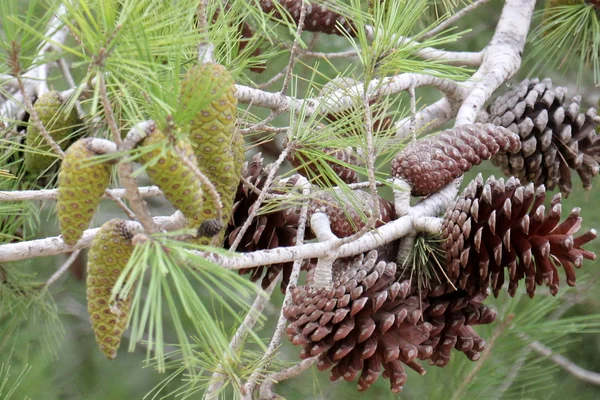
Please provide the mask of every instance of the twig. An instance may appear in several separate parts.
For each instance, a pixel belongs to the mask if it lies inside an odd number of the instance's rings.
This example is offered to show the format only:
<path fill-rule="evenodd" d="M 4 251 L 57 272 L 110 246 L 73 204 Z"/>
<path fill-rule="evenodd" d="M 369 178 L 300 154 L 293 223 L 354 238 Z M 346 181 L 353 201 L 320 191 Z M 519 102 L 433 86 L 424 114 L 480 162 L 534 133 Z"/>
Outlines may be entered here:
<path fill-rule="evenodd" d="M 239 231 L 234 241 L 229 248 L 233 251 L 236 250 L 244 236 L 247 230 L 253 222 L 260 209 L 260 207 L 265 199 L 267 193 L 273 182 L 278 169 L 285 160 L 290 150 L 288 145 L 281 153 L 278 159 L 273 163 L 261 192 L 259 196 L 250 208 L 248 216 Z"/>
<path fill-rule="evenodd" d="M 490 357 L 492 348 L 493 348 L 496 342 L 508 327 L 509 327 L 514 316 L 510 314 L 501 324 L 496 327 L 492 335 L 486 345 L 486 347 L 474 367 L 466 377 L 462 380 L 460 385 L 453 395 L 451 400 L 456 400 L 464 398 L 464 393 L 468 388 L 469 385 L 486 363 L 484 362 Z"/>
<path fill-rule="evenodd" d="M 0 202 L 9 201 L 24 201 L 47 200 L 56 200 L 58 192 L 58 189 L 42 189 L 38 190 L 10 191 L 0 191 Z M 139 187 L 140 194 L 144 197 L 155 197 L 163 194 L 157 186 Z M 107 193 L 103 196 L 108 197 L 110 194 L 116 198 L 121 198 L 125 197 L 125 189 L 107 189 Z"/>
<path fill-rule="evenodd" d="M 428 39 L 436 35 L 446 29 L 453 24 L 470 12 L 474 10 L 480 6 L 489 2 L 491 0 L 477 0 L 469 5 L 463 8 L 447 19 L 434 28 L 424 34 L 419 36 L 419 40 L 423 40 Z"/>
<path fill-rule="evenodd" d="M 151 216 L 146 203 L 140 193 L 137 184 L 132 176 L 133 168 L 132 163 L 121 161 L 118 167 L 120 180 L 126 191 L 126 197 L 136 216 L 148 234 L 155 233 L 158 229 Z M 155 125 L 153 121 L 144 121 L 135 125 L 128 134 L 120 149 L 121 151 L 128 152 L 132 150 L 147 134 L 155 129 Z"/>
<path fill-rule="evenodd" d="M 260 363 L 261 367 L 255 370 L 244 386 L 245 392 L 243 396 L 243 400 L 251 400 L 254 389 L 260 377 L 265 369 L 271 364 L 272 356 L 280 345 L 282 336 L 287 320 L 284 314 L 284 309 L 292 303 L 292 292 L 297 283 L 299 276 L 302 263 L 302 258 L 294 261 L 288 284 L 286 288 L 286 292 L 280 313 L 277 325 L 267 350 L 264 355 Z M 308 204 L 304 203 L 301 210 L 296 238 L 296 242 L 300 245 L 304 244 L 305 231 L 308 215 Z M 299 180 L 297 185 L 303 188 L 303 195 L 308 196 L 310 193 L 310 185 L 305 178 Z"/>
<path fill-rule="evenodd" d="M 528 344 L 528 347 L 540 355 L 547 358 L 564 370 L 576 378 L 584 382 L 596 385 L 600 385 L 600 373 L 587 370 L 574 363 L 567 358 L 559 354 L 555 354 L 552 350 L 538 341 L 533 341 Z M 518 335 L 525 341 L 529 341 L 532 339 L 525 335 Z"/>
<path fill-rule="evenodd" d="M 278 277 L 272 281 L 269 287 L 262 293 L 257 296 L 252 306 L 237 330 L 229 344 L 229 352 L 233 354 L 242 347 L 248 334 L 253 328 L 269 301 L 274 290 L 278 283 Z M 222 370 L 224 361 L 218 366 L 216 371 L 212 375 L 208 388 L 203 398 L 207 400 L 216 398 L 220 390 L 225 383 L 226 375 L 217 371 Z"/>
<path fill-rule="evenodd" d="M 317 362 L 319 357 L 315 356 L 304 360 L 291 367 L 289 367 L 278 372 L 267 376 L 261 386 L 260 391 L 260 399 L 271 399 L 275 398 L 273 391 L 273 384 L 296 377 L 308 369 Z"/>
<path fill-rule="evenodd" d="M 325 243 L 313 243 L 258 251 L 228 256 L 207 252 L 198 252 L 198 254 L 228 269 L 241 269 L 320 257 L 327 255 L 335 245 L 335 241 Z M 97 230 L 92 229 L 84 232 L 83 239 L 74 246 L 66 246 L 60 237 L 51 237 L 43 239 L 0 245 L 0 262 L 16 261 L 38 257 L 56 255 L 82 248 L 88 247 Z M 413 230 L 413 218 L 410 214 L 375 229 L 353 242 L 340 246 L 338 253 L 338 257 L 347 257 L 366 252 L 400 238 Z M 454 197 L 448 198 L 451 194 L 450 185 L 413 207 L 414 214 L 424 218 L 429 215 L 437 215 L 448 206 Z M 159 224 L 161 228 L 168 231 L 181 228 L 180 224 L 163 226 Z"/>
<path fill-rule="evenodd" d="M 68 270 L 75 261 L 79 255 L 82 249 L 78 249 L 73 252 L 67 259 L 59 269 L 46 281 L 45 286 L 48 287 L 52 285 L 55 281 L 59 279 L 59 277 L 63 275 L 62 274 Z"/>

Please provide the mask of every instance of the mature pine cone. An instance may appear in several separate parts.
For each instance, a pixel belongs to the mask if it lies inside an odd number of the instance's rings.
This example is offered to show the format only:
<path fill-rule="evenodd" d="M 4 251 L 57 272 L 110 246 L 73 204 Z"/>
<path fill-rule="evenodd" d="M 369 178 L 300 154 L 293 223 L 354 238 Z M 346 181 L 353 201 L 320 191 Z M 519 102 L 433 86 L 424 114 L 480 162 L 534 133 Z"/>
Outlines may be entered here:
<path fill-rule="evenodd" d="M 428 340 L 433 326 L 422 320 L 422 310 L 428 307 L 427 299 L 421 299 L 407 281 L 400 283 L 395 280 L 396 264 L 383 261 L 377 262 L 377 251 L 372 251 L 363 256 L 335 260 L 334 265 L 334 284 L 332 288 L 314 288 L 309 284 L 295 288 L 292 293 L 293 303 L 283 310 L 290 323 L 286 332 L 294 345 L 304 345 L 300 357 L 305 358 L 320 355 L 317 367 L 321 371 L 332 367 L 331 380 L 342 378 L 351 382 L 360 374 L 358 385 L 359 392 L 365 390 L 377 380 L 383 367 L 385 377 L 390 379 L 392 391 L 396 393 L 401 390 L 406 378 L 403 364 L 422 374 L 426 371 L 415 359 L 429 359 L 433 353 L 432 346 L 422 344 Z"/>
<path fill-rule="evenodd" d="M 317 4 L 307 3 L 304 27 L 304 31 L 317 32 L 332 34 L 356 36 L 356 28 L 352 22 L 347 20 L 342 16 L 326 7 L 332 2 L 327 0 L 322 0 Z M 274 3 L 278 2 L 280 7 L 286 10 L 294 22 L 298 23 L 301 11 L 302 1 L 296 0 L 259 0 L 260 5 L 264 13 L 269 13 L 273 12 L 273 17 L 281 19 L 282 17 Z"/>
<path fill-rule="evenodd" d="M 519 151 L 521 146 L 518 135 L 504 128 L 489 124 L 471 124 L 446 130 L 435 136 L 414 142 L 398 153 L 392 162 L 392 175 L 403 179 L 411 185 L 413 196 L 423 196 L 435 192 L 469 170 L 473 165 L 477 165 L 501 151 L 512 153 Z"/>
<path fill-rule="evenodd" d="M 331 223 L 331 229 L 334 234 L 339 237 L 348 237 L 355 233 L 364 227 L 374 207 L 373 197 L 369 192 L 358 190 L 352 192 L 351 196 L 338 189 L 334 193 L 330 192 L 323 192 L 317 195 L 311 202 L 309 209 L 309 217 L 318 212 L 323 212 L 328 216 Z M 395 219 L 396 218 L 393 204 L 379 196 L 380 213 L 380 217 L 376 222 L 375 227 L 379 227 Z"/>
<path fill-rule="evenodd" d="M 481 353 L 485 348 L 486 343 L 475 331 L 471 326 L 482 324 L 489 324 L 495 321 L 497 314 L 495 310 L 482 304 L 487 295 L 481 294 L 470 296 L 463 290 L 456 291 L 446 294 L 438 295 L 447 291 L 446 285 L 442 284 L 428 294 L 429 307 L 424 312 L 424 320 L 432 324 L 433 328 L 430 334 L 430 338 L 423 344 L 433 346 L 433 352 L 430 363 L 440 367 L 447 365 L 453 348 L 465 354 L 470 360 L 475 361 L 479 359 Z"/>
<path fill-rule="evenodd" d="M 523 187 L 517 178 L 510 178 L 506 182 L 490 177 L 485 184 L 480 175 L 471 182 L 454 205 L 447 210 L 442 227 L 442 235 L 446 238 L 443 247 L 446 252 L 446 274 L 455 285 L 472 295 L 486 292 L 489 285 L 496 297 L 505 281 L 505 267 L 508 271 L 509 285 L 508 290 L 511 296 L 515 295 L 519 280 L 525 279 L 527 292 L 532 298 L 537 285 L 546 284 L 554 296 L 559 289 L 559 276 L 556 266 L 560 265 L 564 268 L 568 286 L 575 286 L 575 267 L 580 268 L 584 259 L 595 259 L 595 254 L 580 247 L 596 237 L 596 230 L 591 230 L 577 237 L 573 236 L 581 228 L 580 208 L 575 208 L 563 222 L 559 224 L 561 213 L 561 194 L 553 196 L 548 213 L 543 204 L 547 194 L 543 185 L 535 189 L 533 184 Z"/>
<path fill-rule="evenodd" d="M 257 250 L 291 246 L 295 244 L 299 209 L 293 207 L 266 213 L 258 216 L 246 232 L 236 251 L 251 252 Z M 237 191 L 233 207 L 233 212 L 227 228 L 225 248 L 228 248 L 235 240 L 239 231 L 247 219 L 251 208 L 259 196 L 240 182 Z M 261 282 L 262 289 L 266 289 L 283 269 L 283 279 L 281 283 L 281 289 L 285 292 L 292 270 L 293 262 L 239 270 L 240 274 L 252 273 L 250 280 L 255 281 L 262 276 L 265 269 L 266 273 Z M 253 157 L 252 162 L 244 164 L 243 176 L 259 190 L 263 188 L 267 178 L 267 174 L 263 167 L 263 161 L 260 152 Z"/>
<path fill-rule="evenodd" d="M 316 184 L 320 183 L 325 186 L 329 185 L 333 186 L 337 184 L 321 172 L 323 167 L 318 163 L 323 163 L 329 166 L 333 171 L 343 182 L 349 184 L 359 182 L 358 172 L 347 165 L 360 165 L 359 160 L 352 149 L 332 149 L 326 148 L 322 150 L 327 156 L 322 159 L 317 161 L 304 159 L 301 154 L 301 149 L 297 146 L 287 154 L 287 160 L 296 168 L 298 172 L 312 182 Z M 328 158 L 332 158 L 339 161 L 333 161 Z"/>
<path fill-rule="evenodd" d="M 584 114 L 580 112 L 581 96 L 576 96 L 568 102 L 565 96 L 568 89 L 560 87 L 553 89 L 551 79 L 546 79 L 541 82 L 537 79 L 523 81 L 515 89 L 496 99 L 489 108 L 490 117 L 489 122 L 505 127 L 518 134 L 523 145 L 520 152 L 509 155 L 501 151 L 492 160 L 495 165 L 500 166 L 505 174 L 519 178 L 524 183 L 532 182 L 538 186 L 543 184 L 549 189 L 554 189 L 557 184 L 565 197 L 571 192 L 572 186 L 570 169 L 575 169 L 578 173 L 585 189 L 591 189 L 592 179 L 600 170 L 600 140 L 594 129 L 600 125 L 600 120 L 595 109 L 591 108 Z"/>

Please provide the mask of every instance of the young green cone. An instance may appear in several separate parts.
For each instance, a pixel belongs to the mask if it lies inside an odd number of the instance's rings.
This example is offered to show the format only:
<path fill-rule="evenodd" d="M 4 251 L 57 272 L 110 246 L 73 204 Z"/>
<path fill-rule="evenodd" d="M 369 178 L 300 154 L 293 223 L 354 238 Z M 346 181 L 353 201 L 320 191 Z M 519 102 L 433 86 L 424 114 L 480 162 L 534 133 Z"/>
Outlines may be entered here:
<path fill-rule="evenodd" d="M 180 96 L 180 100 L 184 109 L 190 109 L 197 106 L 198 110 L 190 120 L 190 140 L 200 168 L 214 185 L 220 196 L 222 207 L 222 221 L 225 228 L 230 217 L 234 198 L 241 174 L 241 170 L 244 159 L 244 139 L 236 127 L 237 101 L 235 83 L 231 75 L 223 65 L 211 63 L 196 66 L 189 70 L 183 81 Z M 202 220 L 210 220 L 217 218 L 217 209 L 206 188 L 203 188 L 204 198 L 202 210 Z M 210 244 L 210 238 L 200 238 L 200 244 Z M 204 101 L 199 103 L 197 96 L 208 93 Z M 223 238 L 224 230 L 220 230 L 219 239 Z"/>
<path fill-rule="evenodd" d="M 124 299 L 117 298 L 112 304 L 110 301 L 112 289 L 126 265 L 133 252 L 132 234 L 128 228 L 125 220 L 113 219 L 103 224 L 94 239 L 88 255 L 87 300 L 90 319 L 100 350 L 110 359 L 115 359 L 122 335 L 126 328 L 131 301 L 131 297 Z"/>
<path fill-rule="evenodd" d="M 53 139 L 64 150 L 68 145 L 68 139 L 72 134 L 78 123 L 77 110 L 73 107 L 67 116 L 62 109 L 63 105 L 63 100 L 59 92 L 55 91 L 50 91 L 41 95 L 35 103 L 34 108 L 38 115 L 42 124 Z M 27 130 L 26 143 L 29 151 L 25 152 L 24 157 L 25 167 L 27 171 L 33 174 L 39 174 L 49 167 L 55 159 L 54 157 L 42 154 L 52 152 L 51 148 L 33 122 L 31 120 Z"/>
<path fill-rule="evenodd" d="M 93 144 L 101 144 L 107 152 L 116 151 L 116 146 L 111 142 L 101 139 L 85 138 L 77 141 L 68 149 L 61 164 L 58 177 L 58 187 L 57 210 L 60 228 L 64 242 L 69 245 L 74 245 L 81 237 L 85 229 L 87 229 L 96 209 L 102 198 L 104 192 L 109 185 L 110 177 L 110 165 L 106 162 L 96 159 L 103 153 L 97 153 L 98 149 Z"/>
<path fill-rule="evenodd" d="M 162 145 L 149 152 L 143 154 L 140 158 L 140 162 L 147 164 L 155 160 L 154 164 L 149 165 L 146 170 L 149 176 L 160 188 L 171 203 L 184 214 L 188 221 L 188 226 L 198 228 L 201 222 L 201 210 L 203 201 L 201 184 L 192 170 L 183 163 L 178 151 L 182 152 L 189 160 L 195 164 L 194 151 L 188 142 L 180 139 L 176 144 L 176 149 L 169 147 L 162 153 L 162 149 L 167 145 L 167 139 L 161 131 L 155 130 L 141 142 L 143 146 Z"/>

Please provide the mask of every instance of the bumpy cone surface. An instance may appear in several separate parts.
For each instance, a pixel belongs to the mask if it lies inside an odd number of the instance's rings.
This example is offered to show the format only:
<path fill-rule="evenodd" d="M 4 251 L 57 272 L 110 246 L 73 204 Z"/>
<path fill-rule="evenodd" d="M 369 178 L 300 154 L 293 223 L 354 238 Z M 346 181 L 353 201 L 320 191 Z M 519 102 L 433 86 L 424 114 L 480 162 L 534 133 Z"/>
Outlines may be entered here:
<path fill-rule="evenodd" d="M 427 299 L 421 299 L 407 281 L 396 282 L 396 264 L 383 261 L 377 262 L 377 251 L 371 251 L 367 255 L 337 260 L 334 264 L 334 283 L 332 288 L 314 288 L 309 285 L 296 287 L 292 293 L 293 302 L 283 310 L 290 323 L 286 331 L 293 344 L 302 346 L 301 359 L 319 355 L 318 370 L 332 369 L 331 379 L 336 380 L 342 377 L 349 382 L 359 377 L 357 388 L 361 391 L 368 389 L 378 378 L 381 373 L 390 380 L 391 389 L 395 393 L 401 391 L 406 379 L 405 365 L 422 374 L 426 371 L 415 359 L 429 359 L 433 353 L 433 346 L 423 344 L 429 340 L 433 325 L 422 320 L 422 310 L 427 309 Z"/>
<path fill-rule="evenodd" d="M 541 82 L 537 79 L 524 81 L 515 89 L 496 99 L 489 109 L 491 123 L 503 126 L 514 132 L 519 134 L 522 145 L 521 151 L 513 154 L 507 154 L 501 151 L 492 160 L 496 165 L 500 166 L 505 174 L 519 178 L 524 183 L 532 182 L 538 186 L 543 184 L 549 189 L 553 189 L 558 185 L 563 194 L 567 195 L 572 191 L 571 168 L 577 171 L 586 189 L 591 189 L 593 175 L 597 175 L 600 170 L 600 140 L 595 130 L 600 124 L 600 120 L 595 109 L 591 108 L 584 114 L 580 112 L 581 96 L 576 96 L 568 102 L 566 98 L 567 89 L 560 87 L 553 89 L 551 79 L 546 79 Z"/>
<path fill-rule="evenodd" d="M 67 116 L 61 109 L 63 106 L 63 102 L 59 92 L 53 91 L 49 91 L 40 96 L 35 103 L 34 107 L 45 129 L 58 145 L 64 150 L 68 147 L 68 139 L 72 134 L 78 123 L 77 109 L 73 108 Z M 24 154 L 25 169 L 33 174 L 38 174 L 42 172 L 52 164 L 56 159 L 55 157 L 39 154 L 40 152 L 47 153 L 53 152 L 51 148 L 35 125 L 31 119 L 30 119 L 26 137 L 26 145 L 32 149 Z"/>
<path fill-rule="evenodd" d="M 483 160 L 487 160 L 499 152 L 515 153 L 520 150 L 521 144 L 518 135 L 504 128 L 489 124 L 475 124 L 460 126 L 452 129 L 446 130 L 433 137 L 420 140 L 410 144 L 396 155 L 392 163 L 392 175 L 403 179 L 411 185 L 413 196 L 424 196 L 435 192 L 469 170 L 475 165 L 479 165 Z"/>
<path fill-rule="evenodd" d="M 330 192 L 324 192 L 320 194 L 312 200 L 309 209 L 309 217 L 318 212 L 324 212 L 329 218 L 332 232 L 339 237 L 348 237 L 355 233 L 364 227 L 369 217 L 373 211 L 374 203 L 372 195 L 366 191 L 356 190 L 350 196 L 340 191 L 336 191 L 335 195 Z M 393 203 L 379 197 L 380 217 L 376 222 L 375 227 L 379 227 L 395 219 L 395 213 Z"/>
<path fill-rule="evenodd" d="M 194 151 L 186 140 L 179 140 L 174 148 L 163 149 L 168 145 L 168 140 L 160 130 L 155 130 L 141 142 L 141 146 L 152 146 L 153 150 L 148 152 L 144 152 L 140 159 L 140 163 L 147 164 L 153 161 L 156 162 L 146 168 L 147 173 L 154 183 L 158 185 L 170 202 L 186 216 L 189 228 L 198 228 L 201 223 L 203 198 L 201 184 L 192 170 L 183 163 L 180 156 L 181 151 L 192 163 L 196 163 Z"/>
<path fill-rule="evenodd" d="M 354 165 L 359 165 L 359 160 L 351 149 L 330 149 L 326 148 L 322 151 L 329 157 L 339 160 L 339 163 L 325 158 L 321 162 L 327 164 L 340 179 L 347 184 L 356 183 L 359 181 L 359 176 L 355 169 L 354 169 L 343 164 Z M 297 148 L 288 153 L 287 160 L 296 168 L 299 173 L 314 183 L 319 183 L 335 185 L 333 181 L 321 172 L 322 166 L 318 164 L 318 161 L 304 159 Z"/>
<path fill-rule="evenodd" d="M 110 177 L 110 165 L 94 159 L 99 156 L 89 148 L 90 138 L 85 138 L 79 140 L 69 147 L 61 164 L 58 176 L 57 212 L 63 240 L 67 245 L 74 245 L 81 237 L 83 233 L 88 227 L 97 207 L 101 200 L 104 192 L 109 185 Z"/>
<path fill-rule="evenodd" d="M 433 347 L 431 359 L 432 364 L 441 367 L 447 366 L 453 349 L 463 353 L 472 361 L 478 360 L 486 345 L 485 340 L 476 333 L 473 326 L 478 325 L 489 324 L 495 321 L 497 313 L 494 309 L 482 304 L 487 295 L 481 294 L 470 296 L 464 291 L 460 290 L 445 294 L 440 294 L 449 291 L 446 284 L 441 284 L 428 293 L 428 306 L 424 311 L 424 320 L 430 323 L 433 327 L 429 338 L 424 344 Z"/>
<path fill-rule="evenodd" d="M 352 22 L 348 21 L 342 16 L 328 8 L 328 1 L 317 4 L 307 3 L 304 27 L 304 31 L 315 32 L 319 32 L 329 34 L 349 35 L 354 37 L 356 34 L 356 29 Z M 282 15 L 279 12 L 278 7 L 273 3 L 276 3 L 286 11 L 294 22 L 298 23 L 300 19 L 302 2 L 297 0 L 259 0 L 259 3 L 264 13 L 272 13 L 275 18 L 281 19 Z"/>
<path fill-rule="evenodd" d="M 227 226 L 239 181 L 244 160 L 244 139 L 236 127 L 237 103 L 235 83 L 231 75 L 223 65 L 209 63 L 196 66 L 189 70 L 183 81 L 180 96 L 181 104 L 192 104 L 197 93 L 206 93 L 210 87 L 209 103 L 198 112 L 191 122 L 190 131 L 190 140 L 200 168 L 215 186 L 222 203 L 223 227 Z M 203 188 L 204 198 L 202 212 L 202 218 L 206 220 L 216 219 L 217 213 L 216 207 L 205 188 Z M 210 244 L 210 238 L 201 238 L 200 244 Z M 219 235 L 225 234 L 223 229 Z"/>
<path fill-rule="evenodd" d="M 127 229 L 125 221 L 114 219 L 103 224 L 93 241 L 88 257 L 87 297 L 90 318 L 97 342 L 102 352 L 110 359 L 115 358 L 120 345 L 121 337 L 126 327 L 131 302 L 131 298 L 123 299 L 117 299 L 114 303 L 110 304 L 111 291 L 132 254 L 134 248 L 131 235 Z"/>
<path fill-rule="evenodd" d="M 470 294 L 485 293 L 490 285 L 496 297 L 505 282 L 505 270 L 508 270 L 509 292 L 513 297 L 520 280 L 525 279 L 527 293 L 533 297 L 537 285 L 546 284 L 554 296 L 559 288 L 559 274 L 556 266 L 562 265 L 569 286 L 575 285 L 575 268 L 581 267 L 584 259 L 595 259 L 595 253 L 584 250 L 581 246 L 597 237 L 594 229 L 575 238 L 582 222 L 579 208 L 573 209 L 567 218 L 561 223 L 561 194 L 554 195 L 547 212 L 543 204 L 546 197 L 545 187 L 541 186 L 535 189 L 533 184 L 522 186 L 517 178 L 511 178 L 505 182 L 491 178 L 484 184 L 480 175 L 468 185 L 454 206 L 447 209 L 442 228 L 442 234 L 446 239 L 443 246 L 446 253 L 446 272 L 450 280 L 458 287 L 465 290 Z"/>
<path fill-rule="evenodd" d="M 278 209 L 258 215 L 247 230 L 236 250 L 240 252 L 245 252 L 291 246 L 295 244 L 299 214 L 300 208 L 290 207 L 292 208 Z M 241 228 L 247 220 L 252 206 L 258 198 L 258 194 L 248 188 L 240 181 L 233 207 L 233 213 L 228 225 L 225 247 L 229 248 L 234 242 L 238 236 Z M 280 290 L 285 291 L 292 271 L 293 262 L 285 263 L 239 270 L 240 275 L 250 273 L 252 281 L 256 281 L 262 277 L 261 286 L 265 290 L 278 275 L 283 270 L 283 277 Z M 263 167 L 263 161 L 260 152 L 253 157 L 251 162 L 244 165 L 243 176 L 258 189 L 262 190 L 267 179 L 267 173 Z M 293 176 L 288 184 L 293 185 L 296 180 Z"/>

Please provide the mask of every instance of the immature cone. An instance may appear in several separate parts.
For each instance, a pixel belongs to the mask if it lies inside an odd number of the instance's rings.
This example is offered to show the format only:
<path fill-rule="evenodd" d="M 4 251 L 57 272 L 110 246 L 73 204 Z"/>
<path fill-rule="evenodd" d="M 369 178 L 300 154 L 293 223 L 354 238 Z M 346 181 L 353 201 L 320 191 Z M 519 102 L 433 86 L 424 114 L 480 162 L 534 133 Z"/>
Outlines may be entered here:
<path fill-rule="evenodd" d="M 446 253 L 446 274 L 455 285 L 472 295 L 486 292 L 489 285 L 496 297 L 505 282 L 505 269 L 508 270 L 508 293 L 513 297 L 520 280 L 525 279 L 527 293 L 533 297 L 537 285 L 546 284 L 554 296 L 560 287 L 557 265 L 563 266 L 569 287 L 575 285 L 575 268 L 581 267 L 584 259 L 595 259 L 595 254 L 580 247 L 596 237 L 596 230 L 591 230 L 577 237 L 573 236 L 580 230 L 582 221 L 579 208 L 573 209 L 567 218 L 561 223 L 561 195 L 557 194 L 552 198 L 548 212 L 543 204 L 546 197 L 544 185 L 535 189 L 533 184 L 523 187 L 517 178 L 510 178 L 506 182 L 490 177 L 485 184 L 480 175 L 471 182 L 454 205 L 447 210 L 442 227 L 442 235 L 446 240 L 443 247 Z"/>
<path fill-rule="evenodd" d="M 304 23 L 304 31 L 343 35 L 356 36 L 356 28 L 354 24 L 339 14 L 329 9 L 329 5 L 335 2 L 325 0 L 315 4 L 307 3 L 305 10 L 306 12 Z M 284 9 L 295 23 L 298 23 L 300 19 L 302 2 L 297 0 L 259 0 L 260 5 L 264 13 L 269 13 L 273 12 L 273 17 L 280 19 L 283 18 L 278 9 L 280 7 Z"/>
<path fill-rule="evenodd" d="M 324 185 L 334 185 L 337 183 L 331 180 L 328 176 L 322 173 L 323 167 L 320 163 L 328 165 L 341 181 L 348 184 L 355 183 L 359 181 L 358 173 L 352 168 L 346 165 L 360 165 L 360 162 L 352 149 L 322 149 L 327 157 L 320 160 L 304 159 L 301 149 L 297 146 L 288 153 L 287 160 L 298 170 L 296 171 L 313 183 L 320 183 Z M 333 161 L 327 158 L 331 157 L 339 161 Z"/>
<path fill-rule="evenodd" d="M 237 102 L 235 82 L 230 74 L 224 66 L 212 63 L 194 66 L 187 73 L 183 81 L 180 94 L 180 102 L 185 105 L 190 105 L 198 102 L 197 97 L 199 93 L 207 93 L 207 104 L 200 109 L 190 123 L 190 140 L 196 156 L 199 167 L 213 184 L 219 194 L 222 205 L 222 221 L 225 228 L 230 217 L 234 198 L 241 174 L 241 170 L 244 160 L 244 139 L 236 127 Z M 204 199 L 202 210 L 202 218 L 208 220 L 217 218 L 217 208 L 209 194 L 207 188 L 203 187 Z M 198 243 L 209 245 L 210 238 L 201 238 Z M 223 229 L 219 235 L 225 234 Z"/>
<path fill-rule="evenodd" d="M 483 161 L 489 159 L 499 152 L 515 153 L 520 150 L 521 146 L 518 135 L 504 128 L 489 124 L 474 124 L 470 125 L 464 125 L 443 131 L 438 135 L 411 143 L 404 149 L 398 153 L 392 162 L 392 175 L 404 179 L 412 188 L 411 193 L 416 196 L 424 196 L 435 192 Z"/>
<path fill-rule="evenodd" d="M 72 108 L 68 114 L 65 114 L 63 100 L 59 92 L 54 91 L 50 91 L 41 95 L 34 104 L 34 108 L 38 115 L 41 122 L 45 129 L 55 142 L 64 150 L 68 147 L 69 140 L 79 121 L 76 109 Z M 24 164 L 27 171 L 33 174 L 38 174 L 42 172 L 52 164 L 56 158 L 51 156 L 45 155 L 39 153 L 51 153 L 52 149 L 33 122 L 30 117 L 26 138 L 26 144 L 29 149 L 24 155 Z"/>
<path fill-rule="evenodd" d="M 140 158 L 140 162 L 147 166 L 146 171 L 151 180 L 162 190 L 168 200 L 185 215 L 189 228 L 198 228 L 202 221 L 202 212 L 203 197 L 201 185 L 193 170 L 182 162 L 181 153 L 193 164 L 196 164 L 194 151 L 186 140 L 178 140 L 176 144 L 169 148 L 168 138 L 160 131 L 155 129 L 139 144 L 154 149 L 143 153 Z"/>
<path fill-rule="evenodd" d="M 87 299 L 90 319 L 100 350 L 110 359 L 115 359 L 122 335 L 126 328 L 131 301 L 131 297 L 124 299 L 118 298 L 111 303 L 110 299 L 112 290 L 133 252 L 132 235 L 128 229 L 125 220 L 113 219 L 104 224 L 94 238 L 88 256 Z"/>
<path fill-rule="evenodd" d="M 289 207 L 284 209 L 279 209 L 258 214 L 244 235 L 236 250 L 240 252 L 251 252 L 257 250 L 271 249 L 295 245 L 300 208 Z M 234 242 L 238 236 L 241 228 L 247 220 L 253 205 L 258 198 L 258 194 L 246 187 L 242 181 L 238 187 L 232 212 L 232 217 L 227 228 L 225 247 L 229 248 Z M 251 273 L 250 280 L 255 281 L 262 277 L 261 286 L 265 290 L 278 275 L 283 270 L 283 278 L 281 282 L 281 290 L 285 292 L 292 270 L 293 262 L 289 262 L 239 270 L 240 274 Z M 243 177 L 261 191 L 267 179 L 268 172 L 264 170 L 262 157 L 260 152 L 253 157 L 252 162 L 244 164 Z M 296 179 L 292 178 L 288 184 L 293 184 Z"/>
<path fill-rule="evenodd" d="M 374 209 L 374 201 L 371 193 L 360 190 L 353 191 L 351 195 L 345 193 L 336 189 L 335 194 L 328 192 L 321 193 L 312 200 L 309 209 L 309 217 L 318 212 L 322 212 L 326 214 L 331 224 L 331 229 L 334 234 L 339 237 L 348 237 L 360 230 L 365 226 Z M 379 196 L 379 201 L 380 215 L 376 222 L 375 227 L 379 227 L 396 218 L 393 204 Z"/>
<path fill-rule="evenodd" d="M 106 162 L 99 159 L 100 155 L 94 152 L 91 145 L 100 139 L 86 138 L 79 140 L 69 147 L 61 164 L 58 177 L 57 213 L 63 241 L 70 246 L 75 245 L 88 227 L 97 207 L 102 199 L 103 195 L 109 184 L 111 166 Z"/>
<path fill-rule="evenodd" d="M 428 306 L 427 299 L 422 299 L 407 281 L 396 282 L 396 264 L 383 261 L 377 262 L 377 251 L 372 251 L 363 256 L 335 260 L 333 267 L 333 287 L 315 289 L 310 284 L 295 288 L 292 293 L 292 304 L 284 308 L 284 314 L 290 322 L 286 331 L 292 343 L 304 347 L 300 355 L 303 359 L 319 355 L 318 370 L 331 369 L 331 381 L 341 377 L 350 382 L 360 376 L 358 383 L 359 392 L 366 390 L 376 381 L 383 369 L 383 375 L 390 380 L 391 388 L 394 393 L 401 391 L 406 379 L 405 365 L 423 375 L 426 371 L 415 359 L 429 359 L 433 353 L 433 346 L 423 344 L 429 340 L 433 325 L 422 320 L 423 312 Z"/>
<path fill-rule="evenodd" d="M 491 123 L 503 126 L 518 134 L 522 143 L 521 151 L 513 154 L 499 152 L 492 160 L 494 164 L 500 166 L 505 174 L 519 178 L 524 183 L 532 182 L 537 186 L 544 184 L 550 191 L 557 185 L 566 197 L 572 190 L 571 169 L 577 170 L 585 189 L 591 189 L 593 175 L 597 175 L 600 170 L 600 140 L 595 130 L 600 124 L 600 120 L 595 109 L 591 108 L 584 114 L 580 112 L 581 96 L 576 96 L 568 102 L 565 96 L 568 89 L 560 87 L 553 89 L 551 79 L 546 79 L 541 82 L 537 79 L 524 81 L 515 89 L 496 99 L 489 109 Z"/>

